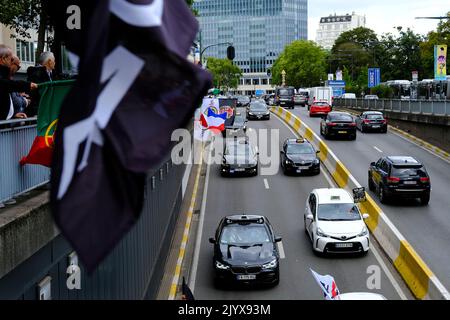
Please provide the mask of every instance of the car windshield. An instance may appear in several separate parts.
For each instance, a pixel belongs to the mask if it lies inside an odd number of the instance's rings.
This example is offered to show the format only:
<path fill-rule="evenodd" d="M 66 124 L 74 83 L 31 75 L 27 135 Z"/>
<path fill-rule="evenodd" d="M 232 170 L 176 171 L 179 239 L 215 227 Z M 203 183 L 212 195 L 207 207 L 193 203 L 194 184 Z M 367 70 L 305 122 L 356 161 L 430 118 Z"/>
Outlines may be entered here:
<path fill-rule="evenodd" d="M 427 175 L 425 169 L 421 166 L 394 166 L 392 170 L 392 171 L 391 175 L 397 177 L 404 177 L 415 176 L 426 177 Z"/>
<path fill-rule="evenodd" d="M 235 144 L 227 146 L 225 153 L 225 155 L 244 156 L 253 156 L 253 152 L 249 145 L 247 144 Z"/>
<path fill-rule="evenodd" d="M 242 102 L 246 103 L 250 101 L 250 99 L 248 97 L 244 96 L 241 96 L 237 97 L 238 101 L 242 103 Z"/>
<path fill-rule="evenodd" d="M 236 116 L 234 120 L 234 125 L 243 125 L 245 121 L 245 118 L 241 116 Z"/>
<path fill-rule="evenodd" d="M 253 111 L 262 111 L 266 112 L 267 110 L 267 108 L 265 104 L 259 103 L 254 103 L 250 105 L 250 110 Z"/>
<path fill-rule="evenodd" d="M 282 96 L 294 95 L 294 90 L 292 89 L 280 89 L 278 92 L 279 95 Z"/>
<path fill-rule="evenodd" d="M 368 114 L 366 117 L 367 119 L 372 120 L 382 120 L 383 118 L 384 117 L 380 114 Z"/>
<path fill-rule="evenodd" d="M 266 227 L 264 225 L 256 224 L 242 225 L 236 224 L 226 226 L 223 230 L 220 239 L 220 244 L 237 245 L 244 245 L 264 243 L 270 243 L 270 237 Z"/>
<path fill-rule="evenodd" d="M 362 220 L 358 209 L 356 205 L 352 203 L 338 203 L 336 204 L 322 204 L 318 206 L 318 220 L 327 221 L 351 221 Z"/>
<path fill-rule="evenodd" d="M 288 144 L 287 147 L 286 153 L 289 154 L 310 154 L 314 153 L 314 151 L 311 145 L 307 144 Z"/>
<path fill-rule="evenodd" d="M 345 114 L 329 114 L 329 119 L 332 121 L 340 121 L 353 122 L 353 118 L 349 115 Z"/>

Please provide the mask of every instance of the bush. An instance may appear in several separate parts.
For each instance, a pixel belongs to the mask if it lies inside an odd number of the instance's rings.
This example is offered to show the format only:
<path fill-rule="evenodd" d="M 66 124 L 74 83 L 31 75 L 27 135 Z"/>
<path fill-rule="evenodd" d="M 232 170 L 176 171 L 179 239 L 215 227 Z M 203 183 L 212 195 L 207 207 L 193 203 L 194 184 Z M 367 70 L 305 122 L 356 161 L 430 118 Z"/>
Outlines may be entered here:
<path fill-rule="evenodd" d="M 370 89 L 370 94 L 375 95 L 376 95 L 380 98 L 389 99 L 393 97 L 393 89 L 388 86 L 383 85 L 379 85 Z"/>

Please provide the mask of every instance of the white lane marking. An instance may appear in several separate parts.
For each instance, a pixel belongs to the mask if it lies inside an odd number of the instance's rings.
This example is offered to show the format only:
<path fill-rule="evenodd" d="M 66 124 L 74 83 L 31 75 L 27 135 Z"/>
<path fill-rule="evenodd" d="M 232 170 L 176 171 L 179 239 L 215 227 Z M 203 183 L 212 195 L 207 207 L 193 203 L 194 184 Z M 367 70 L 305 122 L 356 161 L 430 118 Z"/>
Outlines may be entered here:
<path fill-rule="evenodd" d="M 209 184 L 211 156 L 211 149 L 208 156 L 206 177 L 205 180 L 203 192 L 202 202 L 199 221 L 198 229 L 197 234 L 195 245 L 194 255 L 191 267 L 191 272 L 189 278 L 189 286 L 192 292 L 196 291 L 195 290 L 196 277 L 198 265 L 201 246 L 201 242 L 203 231 L 204 220 L 206 208 L 207 196 Z"/>
<path fill-rule="evenodd" d="M 264 181 L 265 189 L 270 189 L 268 182 L 267 178 L 266 180 L 265 178 Z"/>
<path fill-rule="evenodd" d="M 280 256 L 280 259 L 284 259 L 286 258 L 284 249 L 283 244 L 284 243 L 280 242 L 278 243 L 277 243 Z"/>
<path fill-rule="evenodd" d="M 377 245 L 374 245 L 372 240 L 372 246 L 371 244 L 370 249 L 373 253 L 376 259 L 380 265 L 386 275 L 396 291 L 402 300 L 408 300 L 406 296 L 398 283 L 386 265 L 381 257 L 380 253 L 378 252 Z"/>
<path fill-rule="evenodd" d="M 380 153 L 383 153 L 383 151 L 377 147 L 375 146 L 373 146 L 374 149 Z"/>
<path fill-rule="evenodd" d="M 407 300 L 406 296 L 403 292 L 400 286 L 393 276 L 390 272 L 388 268 L 382 259 L 381 256 L 376 248 L 376 247 L 372 242 L 372 246 L 370 246 L 370 250 L 373 252 L 376 259 L 385 273 L 387 277 L 402 300 Z M 326 168 L 322 165 L 321 171 L 324 175 L 330 186 L 335 188 L 337 186 Z M 290 126 L 286 125 L 284 121 L 277 117 L 281 123 L 282 122 L 295 136 L 299 136 Z"/>

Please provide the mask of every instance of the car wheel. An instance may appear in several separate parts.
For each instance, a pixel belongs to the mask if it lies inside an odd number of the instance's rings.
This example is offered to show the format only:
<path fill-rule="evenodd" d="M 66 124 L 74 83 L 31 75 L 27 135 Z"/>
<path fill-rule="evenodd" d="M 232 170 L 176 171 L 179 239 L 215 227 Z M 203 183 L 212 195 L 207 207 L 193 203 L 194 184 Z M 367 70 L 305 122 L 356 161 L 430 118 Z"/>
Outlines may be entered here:
<path fill-rule="evenodd" d="M 323 128 L 324 127 L 320 126 L 320 133 L 323 137 L 324 134 L 323 133 Z"/>
<path fill-rule="evenodd" d="M 350 136 L 350 140 L 354 140 L 352 141 L 356 140 L 357 137 L 356 132 L 354 135 Z"/>
<path fill-rule="evenodd" d="M 379 189 L 379 196 L 380 202 L 384 204 L 387 203 L 388 200 L 384 189 L 380 184 Z"/>
<path fill-rule="evenodd" d="M 361 257 L 364 257 L 368 255 L 369 250 L 365 251 L 363 250 L 361 253 Z"/>
<path fill-rule="evenodd" d="M 421 197 L 420 196 L 421 204 L 425 206 L 428 205 L 430 198 L 430 194 L 426 194 L 428 195 L 425 195 Z"/>
<path fill-rule="evenodd" d="M 362 124 L 360 130 L 363 134 L 365 131 L 364 127 Z"/>
<path fill-rule="evenodd" d="M 384 129 L 383 128 L 382 133 L 387 133 L 388 130 L 386 129 L 388 128 Z"/>

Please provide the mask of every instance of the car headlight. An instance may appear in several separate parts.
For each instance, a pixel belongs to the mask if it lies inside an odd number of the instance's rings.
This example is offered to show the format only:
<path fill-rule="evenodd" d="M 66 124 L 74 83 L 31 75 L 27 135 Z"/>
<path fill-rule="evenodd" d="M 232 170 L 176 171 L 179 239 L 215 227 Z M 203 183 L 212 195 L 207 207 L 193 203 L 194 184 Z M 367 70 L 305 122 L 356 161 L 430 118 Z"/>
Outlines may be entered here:
<path fill-rule="evenodd" d="M 294 162 L 289 159 L 286 159 L 285 162 L 286 165 L 292 165 L 293 163 Z"/>
<path fill-rule="evenodd" d="M 274 260 L 268 263 L 263 265 L 262 268 L 263 269 L 273 269 L 273 268 L 277 267 L 278 262 L 277 261 L 275 258 Z"/>
<path fill-rule="evenodd" d="M 218 261 L 215 262 L 215 267 L 218 269 L 224 270 L 228 270 L 230 267 Z"/>
<path fill-rule="evenodd" d="M 323 237 L 327 238 L 329 236 L 323 232 L 319 227 L 316 232 L 316 235 L 319 237 Z"/>
<path fill-rule="evenodd" d="M 254 113 L 253 112 L 249 112 L 249 115 L 254 115 Z"/>
<path fill-rule="evenodd" d="M 362 237 L 368 235 L 368 231 L 366 227 L 363 227 L 363 228 L 360 234 L 358 234 L 358 237 Z"/>
<path fill-rule="evenodd" d="M 268 111 L 267 110 L 266 115 L 270 115 L 270 111 Z"/>
<path fill-rule="evenodd" d="M 316 159 L 312 162 L 317 165 L 318 164 L 320 164 L 320 160 L 318 159 Z"/>

